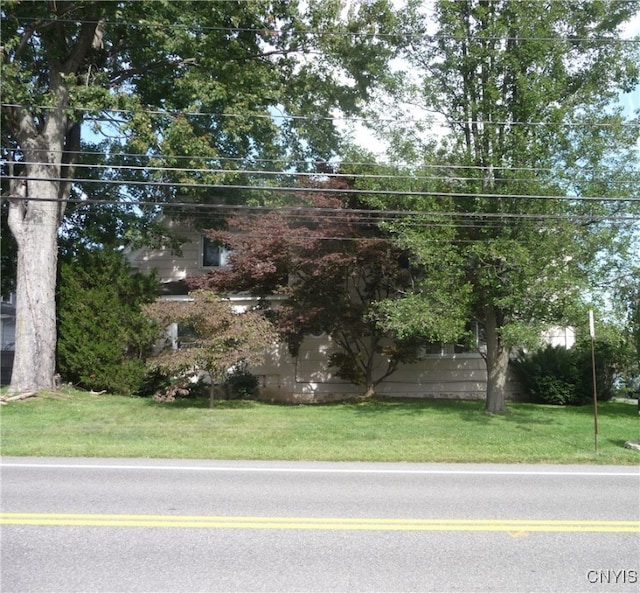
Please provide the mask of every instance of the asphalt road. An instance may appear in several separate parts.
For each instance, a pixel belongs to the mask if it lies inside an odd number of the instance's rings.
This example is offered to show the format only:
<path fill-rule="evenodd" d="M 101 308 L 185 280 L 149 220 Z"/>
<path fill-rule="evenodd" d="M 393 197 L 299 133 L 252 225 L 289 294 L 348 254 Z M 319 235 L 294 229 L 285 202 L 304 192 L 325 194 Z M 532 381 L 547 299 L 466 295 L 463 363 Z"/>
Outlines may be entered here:
<path fill-rule="evenodd" d="M 588 592 L 640 590 L 640 473 L 638 468 L 593 466 L 523 466 L 254 462 L 3 458 L 1 466 L 1 592 L 6 593 L 98 592 L 343 591 L 420 591 Z"/>

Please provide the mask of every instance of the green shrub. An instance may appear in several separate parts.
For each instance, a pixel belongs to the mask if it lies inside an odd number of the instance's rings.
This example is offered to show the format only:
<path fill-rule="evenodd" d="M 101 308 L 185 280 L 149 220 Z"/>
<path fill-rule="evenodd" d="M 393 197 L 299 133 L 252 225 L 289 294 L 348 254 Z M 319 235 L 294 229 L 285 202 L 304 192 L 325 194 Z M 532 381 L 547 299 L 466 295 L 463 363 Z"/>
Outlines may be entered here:
<path fill-rule="evenodd" d="M 603 340 L 595 340 L 595 349 L 596 385 L 598 401 L 609 401 L 615 393 L 615 385 L 617 373 L 617 369 L 621 362 L 621 352 L 617 346 L 609 341 Z M 591 341 L 586 340 L 576 344 L 576 349 L 579 354 L 579 367 L 581 371 L 579 388 L 586 396 L 583 404 L 593 400 L 593 373 Z"/>
<path fill-rule="evenodd" d="M 521 353 L 514 362 L 514 368 L 524 390 L 531 402 L 559 405 L 584 405 L 593 401 L 593 372 L 591 346 L 590 340 L 578 343 L 573 349 L 550 345 L 531 353 Z M 596 387 L 599 401 L 607 401 L 614 395 L 616 352 L 607 342 L 596 342 L 595 347 L 596 375 Z"/>
<path fill-rule="evenodd" d="M 580 375 L 576 352 L 560 347 L 549 346 L 531 353 L 521 353 L 513 364 L 523 388 L 533 402 L 561 405 L 576 403 L 577 387 Z"/>
<path fill-rule="evenodd" d="M 151 397 L 161 403 L 167 403 L 175 401 L 177 399 L 190 399 L 210 397 L 210 382 L 208 377 L 194 375 L 193 373 L 188 373 L 168 374 L 162 370 L 157 368 L 150 368 L 147 372 L 136 394 L 142 397 Z"/>
<path fill-rule="evenodd" d="M 550 376 L 541 376 L 537 382 L 536 390 L 533 394 L 538 400 L 546 403 L 553 404 L 562 405 L 575 403 L 576 395 L 576 386 L 562 379 Z"/>
<path fill-rule="evenodd" d="M 58 370 L 63 380 L 82 388 L 121 394 L 129 394 L 137 392 L 146 374 L 145 359 L 150 353 L 159 331 L 142 312 L 142 304 L 153 301 L 157 293 L 157 284 L 154 278 L 132 273 L 130 268 L 118 252 L 111 250 L 81 250 L 72 258 L 61 261 L 58 288 L 58 333 L 57 360 Z"/>
<path fill-rule="evenodd" d="M 225 382 L 225 389 L 230 399 L 249 399 L 255 397 L 258 391 L 259 383 L 258 377 L 249 372 L 246 363 L 241 363 L 234 368 L 229 374 Z"/>

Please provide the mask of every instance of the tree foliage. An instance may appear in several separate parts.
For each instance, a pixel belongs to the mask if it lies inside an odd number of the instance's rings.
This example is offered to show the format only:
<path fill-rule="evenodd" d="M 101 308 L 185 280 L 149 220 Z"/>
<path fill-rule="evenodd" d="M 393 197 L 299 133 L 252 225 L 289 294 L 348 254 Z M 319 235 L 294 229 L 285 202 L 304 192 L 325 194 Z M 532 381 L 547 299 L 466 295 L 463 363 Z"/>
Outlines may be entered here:
<path fill-rule="evenodd" d="M 150 354 L 159 333 L 157 326 L 150 324 L 141 307 L 157 298 L 158 287 L 155 278 L 133 273 L 119 252 L 107 250 L 84 250 L 71 257 L 64 258 L 60 265 L 58 289 L 58 329 L 57 366 L 62 379 L 83 388 L 122 394 L 136 393 L 146 372 L 145 360 Z"/>
<path fill-rule="evenodd" d="M 407 14 L 407 32 L 414 34 L 405 54 L 418 75 L 419 100 L 428 111 L 438 114 L 445 133 L 437 149 L 423 153 L 425 190 L 449 199 L 445 216 L 431 215 L 442 227 L 437 237 L 430 226 L 409 220 L 396 227 L 402 246 L 409 247 L 431 272 L 430 281 L 451 295 L 455 314 L 477 321 L 485 332 L 488 379 L 486 404 L 488 412 L 504 411 L 506 376 L 510 350 L 532 324 L 567 322 L 573 305 L 594 278 L 590 276 L 609 249 L 620 249 L 618 217 L 625 214 L 637 169 L 637 127 L 628 125 L 616 104 L 619 93 L 634 89 L 638 83 L 638 46 L 619 41 L 620 25 L 637 13 L 636 2 L 549 2 L 544 11 L 538 2 L 465 0 L 435 4 L 437 31 L 431 35 L 419 2 Z M 427 302 L 415 312 L 423 312 L 428 323 L 442 307 L 441 293 L 422 290 L 419 294 Z M 405 325 L 403 309 L 389 309 L 391 325 Z M 415 317 L 408 322 L 414 326 L 420 323 Z M 602 197 L 592 201 L 582 196 Z"/>
<path fill-rule="evenodd" d="M 239 200 L 237 192 L 221 192 L 226 183 L 250 184 L 256 180 L 246 170 L 268 168 L 274 159 L 285 161 L 320 154 L 328 156 L 339 142 L 330 114 L 334 108 L 353 114 L 367 98 L 374 83 L 384 78 L 384 65 L 390 56 L 388 38 L 376 34 L 394 18 L 386 0 L 357 3 L 346 15 L 339 0 L 294 3 L 265 1 L 245 2 L 70 1 L 66 2 L 8 1 L 2 3 L 2 123 L 3 197 L 9 198 L 8 224 L 17 242 L 17 305 L 18 329 L 12 391 L 26 391 L 52 387 L 54 377 L 56 241 L 68 200 L 84 194 L 93 200 L 97 184 L 87 178 L 98 172 L 107 189 L 99 198 L 142 201 L 145 215 L 179 196 L 193 200 Z M 93 153 L 81 150 L 82 134 L 90 129 L 105 136 L 98 164 Z M 38 308 L 28 301 L 37 298 Z"/>
<path fill-rule="evenodd" d="M 640 288 L 636 288 L 635 293 L 629 294 L 629 328 L 631 332 L 633 343 L 635 347 L 637 364 L 640 368 Z"/>
<path fill-rule="evenodd" d="M 309 193 L 303 209 L 287 210 L 279 209 L 249 217 L 238 216 L 228 219 L 229 231 L 210 231 L 210 237 L 230 247 L 229 267 L 212 271 L 205 277 L 192 280 L 192 284 L 229 292 L 247 291 L 261 297 L 279 295 L 286 298 L 266 311 L 281 336 L 288 344 L 293 355 L 297 355 L 303 339 L 311 334 L 327 333 L 338 348 L 329 360 L 339 376 L 363 387 L 365 396 L 372 396 L 377 385 L 396 371 L 400 363 L 416 362 L 421 339 L 397 337 L 380 326 L 377 302 L 397 298 L 400 292 L 408 290 L 413 280 L 412 267 L 405 251 L 393 245 L 389 238 L 375 223 L 375 216 L 361 214 L 347 196 L 322 194 L 322 188 L 345 189 L 351 185 L 344 177 L 325 181 L 317 180 L 316 187 L 321 193 Z"/>
<path fill-rule="evenodd" d="M 618 283 L 616 294 L 616 301 L 621 310 L 622 324 L 624 328 L 624 332 L 631 347 L 635 354 L 634 359 L 635 373 L 640 373 L 640 270 L 635 266 L 631 266 L 631 275 Z"/>
<path fill-rule="evenodd" d="M 229 301 L 209 291 L 195 291 L 191 301 L 157 301 L 146 308 L 147 315 L 163 328 L 175 323 L 190 333 L 188 343 L 175 345 L 168 338 L 162 348 L 150 361 L 150 368 L 168 376 L 189 376 L 204 372 L 208 374 L 212 384 L 225 382 L 234 370 L 261 363 L 269 350 L 274 344 L 276 337 L 271 325 L 260 313 L 254 310 L 235 313 Z"/>
<path fill-rule="evenodd" d="M 520 352 L 514 363 L 514 368 L 526 395 L 532 402 L 557 405 L 583 405 L 592 403 L 594 398 L 593 373 L 593 364 L 595 360 L 596 392 L 598 401 L 608 401 L 614 396 L 618 379 L 625 374 L 628 350 L 618 334 L 618 339 L 611 335 L 594 340 L 593 349 L 590 339 L 581 340 L 571 349 L 550 345 L 530 353 Z"/>
<path fill-rule="evenodd" d="M 4 299 L 15 291 L 16 272 L 15 267 L 17 255 L 17 246 L 8 226 L 8 203 L 3 202 L 0 206 L 0 293 Z"/>

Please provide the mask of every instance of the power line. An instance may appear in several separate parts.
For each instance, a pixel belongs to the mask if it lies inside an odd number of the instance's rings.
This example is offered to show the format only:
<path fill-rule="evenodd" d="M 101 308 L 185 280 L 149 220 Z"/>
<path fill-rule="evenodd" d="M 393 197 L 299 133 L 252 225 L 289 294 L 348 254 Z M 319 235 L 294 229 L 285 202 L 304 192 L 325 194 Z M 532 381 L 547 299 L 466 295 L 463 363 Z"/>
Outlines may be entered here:
<path fill-rule="evenodd" d="M 340 179 L 355 180 L 359 179 L 380 181 L 385 180 L 466 182 L 477 182 L 481 180 L 476 177 L 466 177 L 450 175 L 430 175 L 383 173 L 376 174 L 358 173 L 287 171 L 281 171 L 254 169 L 200 168 L 157 166 L 146 165 L 124 165 L 77 163 L 72 166 L 77 169 L 134 172 L 221 175 L 229 174 L 234 175 L 264 176 L 268 177 L 313 178 Z M 128 180 L 89 180 L 77 177 L 73 180 L 78 183 L 85 181 L 96 183 L 118 183 L 127 184 Z M 531 178 L 507 178 L 500 178 L 500 183 L 508 183 L 531 182 Z M 22 166 L 39 165 L 43 163 L 26 161 L 15 161 Z M 634 179 L 618 182 L 625 186 L 634 183 Z M 587 197 L 578 199 L 608 199 Z M 443 191 L 443 195 L 453 195 Z M 20 177 L 26 179 L 30 178 Z"/>
<path fill-rule="evenodd" d="M 289 114 L 267 113 L 236 114 L 230 113 L 194 111 L 184 110 L 158 110 L 146 108 L 139 110 L 111 108 L 101 108 L 72 105 L 68 109 L 85 112 L 124 114 L 128 115 L 142 112 L 146 114 L 169 117 L 215 117 L 225 119 L 241 119 L 245 120 L 249 117 L 255 119 L 305 121 L 311 122 L 324 121 L 335 121 L 366 124 L 397 123 L 399 118 L 339 116 L 306 116 Z M 553 126 L 557 127 L 608 128 L 621 127 L 640 128 L 640 121 L 593 122 L 577 121 L 564 122 L 500 120 L 496 121 L 478 120 L 455 120 L 448 118 L 443 118 L 443 124 L 452 125 L 478 125 L 491 126 L 538 127 Z M 56 107 L 48 105 L 30 105 L 15 103 L 1 103 L 2 107 L 6 107 L 31 110 L 54 111 Z M 425 120 L 417 118 L 400 119 L 403 123 L 416 124 Z"/>
<path fill-rule="evenodd" d="M 46 177 L 4 176 L 8 181 L 29 181 L 64 182 L 84 183 L 122 186 L 142 186 L 152 188 L 172 187 L 176 188 L 251 191 L 312 194 L 347 195 L 427 197 L 475 198 L 574 201 L 625 202 L 635 202 L 640 201 L 640 197 L 573 196 L 544 195 L 528 194 L 514 194 L 459 192 L 411 191 L 376 189 L 339 189 L 335 188 L 251 185 L 183 182 L 132 180 L 69 179 L 55 176 Z"/>
<path fill-rule="evenodd" d="M 84 24 L 98 24 L 131 27 L 204 32 L 219 32 L 232 34 L 243 33 L 252 33 L 271 38 L 294 34 L 299 36 L 360 38 L 383 39 L 404 39 L 409 40 L 420 39 L 430 43 L 437 43 L 441 41 L 510 41 L 568 43 L 596 43 L 601 44 L 610 43 L 635 44 L 640 43 L 640 39 L 605 36 L 589 37 L 569 36 L 540 36 L 480 35 L 466 36 L 418 33 L 414 34 L 374 31 L 376 32 L 335 30 L 331 31 L 326 30 L 320 31 L 309 29 L 290 30 L 265 27 L 238 27 L 214 26 L 173 23 L 162 23 L 145 20 L 135 22 L 131 21 L 102 19 L 91 20 L 64 18 L 54 18 L 47 20 L 36 17 L 21 16 L 18 20 L 23 23 L 33 22 L 45 25 L 53 23 L 58 23 L 79 25 Z M 296 51 L 296 48 L 287 48 L 289 52 Z M 2 20 L 8 20 L 5 16 Z"/>
<path fill-rule="evenodd" d="M 111 158 L 122 158 L 156 160 L 178 160 L 253 163 L 296 165 L 310 166 L 319 162 L 332 167 L 332 161 L 319 161 L 315 159 L 299 160 L 301 159 L 275 158 L 234 157 L 218 155 L 213 156 L 177 155 L 162 153 L 149 154 L 116 152 L 110 153 L 95 151 L 70 151 L 51 149 L 28 149 L 34 153 L 61 154 L 80 156 L 95 156 Z M 487 172 L 487 166 L 443 163 L 421 163 L 418 168 L 427 169 L 457 170 Z M 496 171 L 528 172 L 535 173 L 557 173 L 558 168 L 508 166 L 510 165 L 492 165 L 491 170 Z M 348 161 L 336 159 L 336 165 L 343 166 L 352 166 L 375 167 L 385 166 L 398 168 L 400 165 L 384 159 L 377 161 Z M 599 171 L 607 171 L 606 167 L 575 167 L 584 173 Z M 1 150 L 11 153 L 23 153 L 25 150 L 12 147 L 2 147 Z M 20 164 L 21 161 L 4 161 L 8 163 Z M 230 171 L 242 172 L 238 169 Z"/>
<path fill-rule="evenodd" d="M 376 215 L 388 219 L 404 218 L 413 216 L 426 218 L 433 217 L 445 217 L 467 219 L 490 219 L 505 220 L 516 219 L 544 221 L 549 220 L 582 221 L 590 222 L 601 221 L 635 222 L 640 220 L 640 215 L 615 215 L 563 214 L 508 213 L 488 212 L 462 212 L 440 211 L 353 209 L 306 206 L 264 206 L 241 204 L 220 204 L 185 202 L 167 202 L 136 200 L 129 200 L 125 202 L 117 202 L 112 200 L 88 198 L 81 200 L 69 198 L 61 199 L 29 196 L 26 200 L 36 202 L 57 202 L 80 204 L 94 204 L 137 207 L 151 206 L 156 207 L 170 207 L 189 208 L 197 210 L 260 212 L 275 211 L 294 214 L 320 214 L 325 213 L 334 214 L 338 213 L 343 214 L 350 213 L 356 216 L 361 215 L 364 222 L 373 223 Z M 11 200 L 17 198 L 9 196 L 5 198 Z"/>
<path fill-rule="evenodd" d="M 301 159 L 275 158 L 232 157 L 219 155 L 212 156 L 178 155 L 161 153 L 147 154 L 120 152 L 109 153 L 94 151 L 70 151 L 40 148 L 36 148 L 28 150 L 33 153 L 64 154 L 82 156 L 91 156 L 128 158 L 138 160 L 142 159 L 155 160 L 174 160 L 209 161 L 240 163 L 278 163 L 288 165 L 301 165 L 308 166 L 319 161 L 315 159 L 299 160 Z M 487 167 L 479 165 L 465 165 L 453 163 L 421 163 L 418 168 L 427 169 L 443 169 L 448 170 L 455 169 L 486 172 Z M 541 167 L 516 167 L 508 165 L 493 165 L 492 170 L 497 171 L 514 171 L 538 173 L 555 173 L 557 169 Z M 336 164 L 343 166 L 381 167 L 379 166 L 398 167 L 398 163 L 392 163 L 383 159 L 378 161 L 351 161 L 337 160 Z M 586 167 L 579 169 L 584 172 L 597 171 L 606 171 L 605 167 Z M 23 153 L 23 149 L 11 147 L 2 147 L 3 151 Z M 332 167 L 332 161 L 322 161 L 322 163 Z M 22 161 L 4 161 L 18 164 Z"/>

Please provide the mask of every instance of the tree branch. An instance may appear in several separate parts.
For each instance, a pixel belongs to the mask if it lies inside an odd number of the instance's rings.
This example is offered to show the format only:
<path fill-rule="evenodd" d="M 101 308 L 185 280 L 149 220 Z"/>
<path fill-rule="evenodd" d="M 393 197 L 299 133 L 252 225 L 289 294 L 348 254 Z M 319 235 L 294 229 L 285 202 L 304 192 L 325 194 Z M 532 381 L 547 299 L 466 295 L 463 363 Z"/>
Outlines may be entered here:
<path fill-rule="evenodd" d="M 109 80 L 110 84 L 119 84 L 137 75 L 146 74 L 151 70 L 158 69 L 167 66 L 175 67 L 196 65 L 195 57 L 170 61 L 159 61 L 148 64 L 143 67 L 117 71 L 113 73 Z"/>
<path fill-rule="evenodd" d="M 10 402 L 20 400 L 26 399 L 35 396 L 39 393 L 35 391 L 30 391 L 26 392 L 19 393 L 15 395 L 6 395 L 0 398 L 0 405 L 5 405 Z"/>
<path fill-rule="evenodd" d="M 63 65 L 62 72 L 66 74 L 76 73 L 92 48 L 97 47 L 102 43 L 102 29 L 105 23 L 101 18 L 94 21 L 88 22 L 83 22 L 78 40 L 75 45 L 68 58 Z"/>
<path fill-rule="evenodd" d="M 13 61 L 17 60 L 24 49 L 27 45 L 34 32 L 37 26 L 37 22 L 33 27 L 27 27 L 14 53 Z"/>

